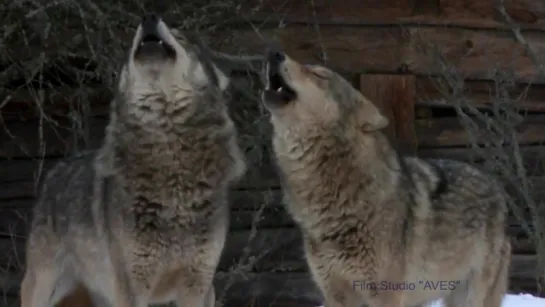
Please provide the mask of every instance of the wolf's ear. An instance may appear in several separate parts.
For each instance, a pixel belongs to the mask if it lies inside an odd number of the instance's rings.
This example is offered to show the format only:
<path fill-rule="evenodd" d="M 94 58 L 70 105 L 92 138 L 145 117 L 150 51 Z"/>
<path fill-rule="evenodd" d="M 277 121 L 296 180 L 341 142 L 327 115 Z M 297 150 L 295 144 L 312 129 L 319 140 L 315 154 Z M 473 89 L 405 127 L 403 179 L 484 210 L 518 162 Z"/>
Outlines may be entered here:
<path fill-rule="evenodd" d="M 362 123 L 362 127 L 364 132 L 372 132 L 380 130 L 388 126 L 389 122 L 388 118 L 384 116 L 378 107 L 368 99 L 364 98 L 363 101 L 364 106 L 361 117 Z"/>
<path fill-rule="evenodd" d="M 216 74 L 218 83 L 218 87 L 219 87 L 221 91 L 225 91 L 229 85 L 230 84 L 230 80 L 228 76 L 215 65 L 213 64 L 214 73 Z"/>

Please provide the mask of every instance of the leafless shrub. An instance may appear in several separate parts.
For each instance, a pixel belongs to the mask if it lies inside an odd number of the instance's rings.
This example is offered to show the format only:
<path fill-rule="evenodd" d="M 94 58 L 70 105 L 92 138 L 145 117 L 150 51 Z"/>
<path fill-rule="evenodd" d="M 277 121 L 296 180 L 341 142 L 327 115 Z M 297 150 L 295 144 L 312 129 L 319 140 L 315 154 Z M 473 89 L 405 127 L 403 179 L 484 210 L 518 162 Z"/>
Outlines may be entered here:
<path fill-rule="evenodd" d="M 484 106 L 467 95 L 467 89 L 464 81 L 468 78 L 458 70 L 453 63 L 448 61 L 433 42 L 421 41 L 419 48 L 429 56 L 439 70 L 439 76 L 432 79 L 436 87 L 445 99 L 444 106 L 450 106 L 454 108 L 469 140 L 473 159 L 481 161 L 480 166 L 490 173 L 494 174 L 504 183 L 511 198 L 509 209 L 534 245 L 537 253 L 536 284 L 539 294 L 545 293 L 545 208 L 543 193 L 536 193 L 544 182 L 533 180 L 532 175 L 533 170 L 528 167 L 530 163 L 528 156 L 523 155 L 523 149 L 520 143 L 520 130 L 522 124 L 527 116 L 526 111 L 520 106 L 530 85 L 518 96 L 514 97 L 512 93 L 515 86 L 520 85 L 515 72 L 504 69 L 493 69 L 487 73 L 494 82 L 490 89 L 490 104 Z M 533 62 L 540 77 L 545 76 L 544 66 L 519 29 L 512 21 L 505 11 L 502 1 L 498 1 L 498 11 L 504 18 L 505 23 L 510 25 L 514 40 L 522 45 Z"/>
<path fill-rule="evenodd" d="M 98 0 L 16 0 L 6 2 L 0 10 L 2 25 L 0 32 L 0 125 L 8 130 L 4 122 L 8 107 L 15 102 L 18 92 L 30 93 L 39 125 L 40 155 L 44 157 L 48 147 L 41 127 L 47 123 L 58 129 L 68 128 L 74 133 L 73 139 L 83 141 L 72 148 L 73 152 L 88 147 L 90 137 L 89 124 L 93 117 L 91 104 L 96 101 L 96 95 L 88 90 L 112 87 L 116 81 L 120 63 L 142 13 L 151 10 L 158 11 L 171 27 L 201 32 L 209 35 L 232 26 L 248 23 L 247 18 L 240 11 L 242 0 L 195 0 L 163 3 L 147 0 L 102 1 Z M 516 80 L 509 72 L 495 71 L 495 87 L 491 92 L 492 105 L 486 110 L 478 109 L 464 91 L 464 77 L 430 44 L 425 46 L 429 56 L 441 67 L 441 76 L 436 84 L 450 105 L 454 106 L 469 136 L 475 155 L 482 158 L 486 169 L 497 174 L 506 184 L 513 198 L 510 208 L 535 245 L 539 256 L 537 271 L 541 286 L 545 288 L 545 207 L 541 200 L 530 192 L 535 190 L 528 174 L 516 131 L 524 116 L 516 106 L 521 97 L 510 97 L 509 90 Z M 233 117 L 243 132 L 240 138 L 254 166 L 270 162 L 261 154 L 268 141 L 268 126 L 256 94 L 260 85 L 255 70 L 235 80 L 232 95 L 233 101 L 243 101 L 233 111 Z M 256 256 L 254 251 L 244 250 L 241 259 L 227 272 L 218 273 L 232 279 L 250 274 L 256 262 L 270 250 L 263 250 Z M 512 27 L 513 35 L 526 49 L 540 70 L 545 69 L 518 29 L 503 10 L 501 0 L 497 9 Z M 57 106 L 48 105 L 47 101 L 62 96 L 71 102 L 62 118 L 70 118 L 68 127 L 61 127 L 58 114 L 50 111 Z M 250 241 L 257 235 L 260 218 L 270 199 L 265 196 L 252 222 Z M 251 178 L 258 179 L 261 170 L 257 168 L 249 171 Z M 329 56 L 326 48 L 322 45 L 321 55 L 325 62 Z M 259 25 L 250 25 L 256 32 L 256 39 L 263 39 L 259 33 Z M 224 293 L 218 293 L 218 299 L 222 298 L 232 285 L 229 281 Z M 320 27 L 315 19 L 316 36 L 320 38 Z M 226 65 L 241 65 L 231 61 L 227 58 Z M 221 36 L 227 41 L 222 44 L 229 44 L 229 36 Z M 242 72 L 251 66 L 239 67 Z M 0 277 L 0 285 L 7 283 Z M 311 7 L 314 11 L 314 2 L 310 0 Z M 70 88 L 69 95 L 63 88 Z M 5 131 L 8 136 L 14 131 Z"/>
<path fill-rule="evenodd" d="M 2 24 L 0 30 L 0 115 L 0 124 L 6 131 L 5 135 L 17 138 L 16 134 L 9 130 L 8 121 L 29 115 L 38 121 L 39 158 L 46 159 L 48 150 L 44 126 L 51 126 L 55 131 L 70 130 L 70 154 L 89 148 L 92 136 L 97 131 L 90 131 L 90 124 L 94 118 L 93 105 L 101 97 L 107 97 L 112 93 L 100 95 L 95 92 L 114 87 L 121 64 L 132 38 L 133 32 L 143 13 L 153 11 L 158 12 L 170 27 L 201 33 L 204 39 L 220 31 L 225 42 L 215 42 L 215 46 L 229 44 L 230 37 L 227 29 L 232 26 L 248 25 L 247 16 L 240 12 L 242 0 L 197 0 L 162 3 L 155 1 L 128 0 L 112 1 L 90 0 L 67 0 L 55 1 L 33 0 L 6 1 L 0 12 Z M 267 122 L 258 98 L 260 84 L 259 73 L 260 56 L 239 57 L 240 53 L 233 53 L 228 57 L 215 53 L 221 66 L 229 72 L 237 71 L 230 94 L 233 102 L 232 115 L 239 128 L 241 143 L 254 166 L 270 162 L 263 154 L 267 139 Z M 235 278 L 252 271 L 257 261 L 272 250 L 268 249 L 257 251 L 246 248 L 239 263 L 234 263 L 228 272 L 219 273 Z M 258 233 L 258 228 L 264 208 L 271 202 L 265 190 L 259 202 L 250 230 L 249 247 Z M 25 110 L 32 110 L 32 114 L 19 114 L 21 101 L 18 96 L 25 92 L 24 101 L 33 105 L 25 105 Z M 9 286 L 12 295 L 15 280 L 10 281 L 0 278 L 0 285 Z M 257 180 L 261 170 L 252 167 L 248 176 Z M 54 105 L 53 100 L 69 101 L 67 106 Z M 24 264 L 13 265 L 8 266 L 24 269 Z M 258 35 L 259 26 L 251 25 Z M 27 154 L 36 159 L 36 152 Z M 223 298 L 223 293 L 218 293 L 218 299 Z M 245 11 L 246 15 L 252 12 L 251 8 Z M 21 147 L 22 153 L 28 148 Z"/>

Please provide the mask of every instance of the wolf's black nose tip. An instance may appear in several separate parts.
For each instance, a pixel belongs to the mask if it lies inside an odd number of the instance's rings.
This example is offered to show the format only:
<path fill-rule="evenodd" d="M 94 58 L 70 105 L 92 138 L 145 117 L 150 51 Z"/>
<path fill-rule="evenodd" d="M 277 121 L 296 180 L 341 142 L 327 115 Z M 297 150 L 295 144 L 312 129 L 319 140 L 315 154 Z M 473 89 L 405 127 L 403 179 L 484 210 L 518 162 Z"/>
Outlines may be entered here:
<path fill-rule="evenodd" d="M 267 53 L 267 58 L 269 62 L 274 63 L 280 63 L 284 61 L 286 57 L 285 58 L 285 54 L 281 51 L 277 49 L 269 49 Z"/>
<path fill-rule="evenodd" d="M 151 22 L 158 22 L 158 18 L 159 19 L 157 15 L 153 13 L 148 14 L 144 15 L 143 15 L 142 19 L 142 23 Z"/>
<path fill-rule="evenodd" d="M 142 25 L 145 29 L 150 29 L 156 27 L 159 21 L 159 16 L 153 13 L 151 13 L 143 16 L 141 21 Z"/>

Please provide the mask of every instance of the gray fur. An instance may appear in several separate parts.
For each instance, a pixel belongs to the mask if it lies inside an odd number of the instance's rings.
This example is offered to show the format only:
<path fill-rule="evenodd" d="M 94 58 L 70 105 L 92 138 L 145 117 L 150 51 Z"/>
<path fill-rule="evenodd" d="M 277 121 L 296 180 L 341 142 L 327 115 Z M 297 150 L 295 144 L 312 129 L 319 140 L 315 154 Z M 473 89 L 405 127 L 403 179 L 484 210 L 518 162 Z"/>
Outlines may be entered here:
<path fill-rule="evenodd" d="M 465 163 L 448 160 L 425 160 L 414 157 L 400 157 L 381 131 L 389 122 L 373 104 L 335 72 L 320 66 L 304 66 L 285 55 L 285 60 L 275 65 L 285 84 L 297 94 L 293 100 L 284 102 L 269 81 L 263 96 L 265 105 L 269 108 L 274 129 L 273 146 L 287 201 L 287 208 L 303 233 L 306 259 L 313 277 L 325 297 L 325 307 L 359 306 L 364 303 L 371 307 L 388 306 L 395 307 L 420 306 L 443 297 L 448 307 L 500 307 L 502 298 L 507 289 L 507 274 L 511 247 L 504 231 L 506 215 L 506 194 L 499 182 L 489 175 Z M 446 289 L 433 289 L 425 286 L 445 280 Z M 412 283 L 416 289 L 404 290 L 396 285 Z M 281 57 L 275 53 L 272 61 Z"/>
<path fill-rule="evenodd" d="M 36 206 L 27 245 L 27 268 L 21 288 L 22 307 L 52 306 L 81 283 L 98 303 L 119 307 L 143 307 L 151 303 L 175 301 L 178 306 L 211 307 L 216 302 L 212 281 L 223 248 L 228 226 L 228 189 L 244 175 L 245 162 L 238 144 L 234 125 L 228 115 L 224 92 L 230 80 L 210 63 L 205 64 L 211 69 L 203 69 L 205 59 L 195 53 L 197 49 L 179 34 L 176 40 L 161 20 L 161 30 L 165 40 L 175 47 L 178 55 L 174 60 L 153 57 L 137 61 L 133 55 L 143 31 L 138 27 L 127 63 L 122 68 L 117 96 L 112 103 L 112 111 L 105 141 L 99 152 L 74 157 L 60 163 L 49 172 Z"/>

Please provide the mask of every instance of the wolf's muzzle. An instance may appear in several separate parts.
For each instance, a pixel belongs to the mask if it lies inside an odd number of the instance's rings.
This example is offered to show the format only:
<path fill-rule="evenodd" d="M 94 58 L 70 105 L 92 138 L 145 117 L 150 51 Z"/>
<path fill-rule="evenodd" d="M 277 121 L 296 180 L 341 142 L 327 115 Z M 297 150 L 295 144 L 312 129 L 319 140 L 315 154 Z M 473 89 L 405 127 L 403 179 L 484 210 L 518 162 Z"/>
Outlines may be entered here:
<path fill-rule="evenodd" d="M 267 50 L 266 59 L 270 70 L 277 71 L 278 67 L 286 58 L 285 53 L 275 48 L 270 48 Z"/>
<path fill-rule="evenodd" d="M 160 17 L 155 14 L 147 14 L 142 17 L 140 25 L 141 30 L 141 34 L 135 54 L 135 59 L 152 58 L 156 59 L 175 58 L 176 56 L 176 52 L 173 46 L 168 43 L 169 39 L 166 32 L 168 29 Z"/>
<path fill-rule="evenodd" d="M 159 36 L 158 29 L 160 18 L 155 14 L 147 14 L 142 17 L 141 26 L 142 24 L 143 37 L 150 36 Z"/>
<path fill-rule="evenodd" d="M 280 71 L 281 69 L 282 63 L 286 61 L 286 57 L 285 53 L 275 48 L 269 48 L 265 56 L 267 64 L 267 85 L 263 93 L 263 99 L 270 107 L 285 105 L 296 98 L 296 93 L 285 81 Z"/>

